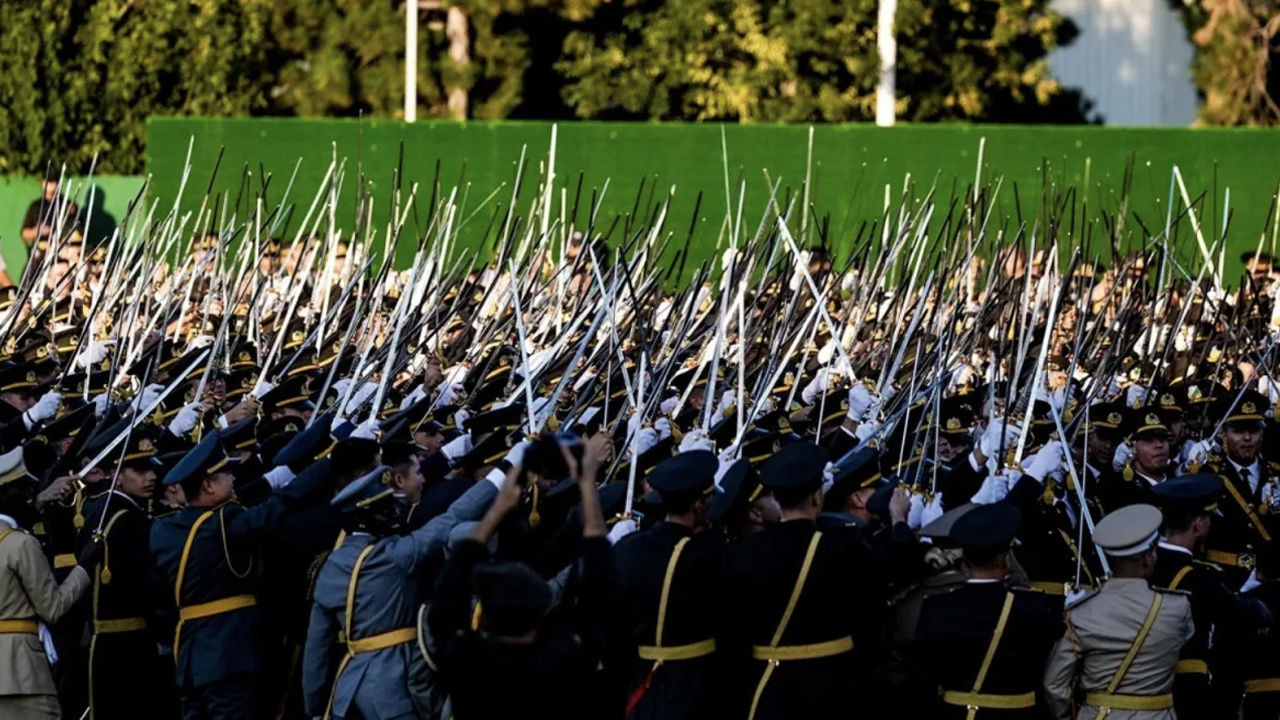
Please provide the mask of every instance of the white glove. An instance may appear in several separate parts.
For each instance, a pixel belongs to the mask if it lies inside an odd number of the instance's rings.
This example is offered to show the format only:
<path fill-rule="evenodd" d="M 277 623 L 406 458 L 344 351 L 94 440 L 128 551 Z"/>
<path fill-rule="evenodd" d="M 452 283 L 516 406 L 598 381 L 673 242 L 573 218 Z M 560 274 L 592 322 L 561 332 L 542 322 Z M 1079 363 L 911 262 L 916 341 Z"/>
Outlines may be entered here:
<path fill-rule="evenodd" d="M 924 506 L 920 519 L 921 527 L 927 525 L 943 515 L 944 511 L 942 504 L 943 494 L 940 492 L 934 495 L 932 500 L 928 504 Z"/>
<path fill-rule="evenodd" d="M 873 435 L 879 428 L 879 424 L 871 420 L 867 420 L 860 423 L 855 430 L 855 435 L 859 441 L 865 441 Z"/>
<path fill-rule="evenodd" d="M 287 465 L 281 465 L 267 472 L 264 476 L 268 483 L 274 490 L 288 485 L 296 476 Z"/>
<path fill-rule="evenodd" d="M 469 433 L 464 433 L 442 447 L 441 451 L 451 460 L 461 457 L 472 449 L 472 440 Z"/>
<path fill-rule="evenodd" d="M 91 402 L 93 404 L 95 415 L 99 418 L 105 415 L 110 399 L 109 394 L 105 392 L 93 398 Z"/>
<path fill-rule="evenodd" d="M 984 481 L 978 492 L 972 496 L 971 501 L 976 504 L 990 504 L 1001 501 L 1008 493 L 1010 481 L 1008 476 L 1002 473 L 989 475 Z"/>
<path fill-rule="evenodd" d="M 863 383 L 859 382 L 851 386 L 848 397 L 849 409 L 846 415 L 847 418 L 855 422 L 860 422 L 874 405 L 874 399 L 870 392 Z"/>
<path fill-rule="evenodd" d="M 260 399 L 267 393 L 274 389 L 275 385 L 265 380 L 263 380 L 256 386 L 252 393 L 253 397 Z"/>
<path fill-rule="evenodd" d="M 802 400 L 805 405 L 810 405 L 814 404 L 828 386 L 829 370 L 826 368 L 822 368 L 817 371 L 814 378 L 803 388 L 801 395 Z"/>
<path fill-rule="evenodd" d="M 716 414 L 722 417 L 727 416 L 728 411 L 736 404 L 737 397 L 735 392 L 731 391 L 726 391 L 721 394 L 720 400 L 716 408 Z"/>
<path fill-rule="evenodd" d="M 1135 384 L 1129 387 L 1126 393 L 1126 403 L 1128 407 L 1133 408 L 1141 406 L 1147 401 L 1148 390 L 1142 386 Z"/>
<path fill-rule="evenodd" d="M 376 418 L 370 418 L 358 424 L 348 437 L 354 439 L 377 440 L 380 427 L 380 421 Z"/>
<path fill-rule="evenodd" d="M 498 491 L 501 491 L 505 483 L 507 476 L 505 472 L 497 468 L 494 468 L 486 475 L 485 479 L 496 487 Z"/>
<path fill-rule="evenodd" d="M 909 508 L 907 518 L 907 525 L 913 529 L 917 529 L 923 526 L 923 518 L 925 507 L 923 495 L 919 493 L 912 493 L 909 502 Z"/>
<path fill-rule="evenodd" d="M 658 432 L 652 428 L 643 428 L 636 433 L 636 449 L 637 455 L 642 454 L 654 446 L 659 441 Z"/>
<path fill-rule="evenodd" d="M 704 450 L 713 451 L 713 444 L 705 431 L 699 428 L 695 428 L 688 433 L 684 435 L 679 446 L 678 452 L 685 452 L 693 450 Z"/>
<path fill-rule="evenodd" d="M 980 448 L 983 456 L 1000 462 L 999 454 L 1003 443 L 1003 448 L 1005 452 L 1017 446 L 1021 432 L 1019 425 L 1013 421 L 1007 422 L 999 417 L 990 421 L 980 441 Z"/>
<path fill-rule="evenodd" d="M 672 435 L 670 421 L 664 417 L 656 419 L 652 426 L 659 433 L 659 439 L 664 439 Z"/>
<path fill-rule="evenodd" d="M 554 413 L 554 405 L 550 397 L 539 397 L 534 399 L 532 406 L 532 416 L 536 427 L 540 428 L 545 427 L 547 421 Z M 532 432 L 532 427 L 528 429 Z"/>
<path fill-rule="evenodd" d="M 164 386 L 160 384 L 153 384 L 145 387 L 139 395 L 134 398 L 131 406 L 134 412 L 139 412 L 144 408 L 148 407 L 160 396 L 164 389 Z"/>
<path fill-rule="evenodd" d="M 38 423 L 51 418 L 56 414 L 62 402 L 63 398 L 62 394 L 55 391 L 49 391 L 42 396 L 32 407 L 28 409 L 24 415 L 31 421 L 28 427 L 32 426 Z"/>
<path fill-rule="evenodd" d="M 453 404 L 457 399 L 463 387 L 461 383 L 451 384 L 442 384 L 439 398 L 435 401 L 435 406 L 445 406 Z"/>
<path fill-rule="evenodd" d="M 660 405 L 661 412 L 665 415 L 671 415 L 675 410 L 679 402 L 679 396 L 674 396 L 662 401 Z"/>
<path fill-rule="evenodd" d="M 614 524 L 608 533 L 607 538 L 610 544 L 615 544 L 624 537 L 635 532 L 638 528 L 637 523 L 631 519 L 623 519 Z"/>
<path fill-rule="evenodd" d="M 339 398 L 345 396 L 348 389 L 353 382 L 353 378 L 342 378 L 333 383 L 333 389 Z"/>
<path fill-rule="evenodd" d="M 104 360 L 110 356 L 112 349 L 116 342 L 115 340 L 110 339 L 97 342 L 91 344 L 80 353 L 76 360 L 75 365 L 79 370 L 86 370 L 91 366 Z"/>
<path fill-rule="evenodd" d="M 513 467 L 517 467 L 522 466 L 526 451 L 534 444 L 530 441 L 522 441 L 511 448 L 504 459 Z"/>
<path fill-rule="evenodd" d="M 202 407 L 202 403 L 198 402 L 193 402 L 180 410 L 168 427 L 169 431 L 176 437 L 182 437 L 194 429 L 199 422 Z"/>
<path fill-rule="evenodd" d="M 399 406 L 399 410 L 405 410 L 426 397 L 426 391 L 421 387 L 417 387 L 403 399 Z"/>
<path fill-rule="evenodd" d="M 1121 471 L 1129 461 L 1133 454 L 1132 450 L 1128 444 L 1118 444 L 1115 450 L 1112 463 L 1114 470 Z"/>
<path fill-rule="evenodd" d="M 187 345 L 187 349 L 190 350 L 202 349 L 212 344 L 215 339 L 213 335 L 202 335 L 192 338 Z"/>
<path fill-rule="evenodd" d="M 453 417 L 456 428 L 461 429 L 466 421 L 472 416 L 467 410 L 460 408 L 454 413 Z"/>
<path fill-rule="evenodd" d="M 349 416 L 354 414 L 373 397 L 379 387 L 376 384 L 366 381 L 363 385 L 355 390 L 342 411 L 342 416 Z"/>
<path fill-rule="evenodd" d="M 1061 467 L 1063 460 L 1063 445 L 1058 441 L 1051 441 L 1044 446 L 1031 458 L 1029 463 L 1024 464 L 1026 474 L 1041 483 L 1050 478 Z"/>

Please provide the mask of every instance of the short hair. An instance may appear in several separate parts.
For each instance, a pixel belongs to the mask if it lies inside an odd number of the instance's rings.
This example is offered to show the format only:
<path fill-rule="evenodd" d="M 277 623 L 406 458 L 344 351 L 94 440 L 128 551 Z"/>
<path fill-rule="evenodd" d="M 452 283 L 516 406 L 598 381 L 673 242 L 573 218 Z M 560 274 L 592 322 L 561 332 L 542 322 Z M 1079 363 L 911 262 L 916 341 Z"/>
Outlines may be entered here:
<path fill-rule="evenodd" d="M 773 488 L 773 494 L 782 509 L 796 509 L 801 507 L 815 491 L 821 487 L 821 480 L 815 480 L 811 482 L 794 487 L 786 488 Z"/>

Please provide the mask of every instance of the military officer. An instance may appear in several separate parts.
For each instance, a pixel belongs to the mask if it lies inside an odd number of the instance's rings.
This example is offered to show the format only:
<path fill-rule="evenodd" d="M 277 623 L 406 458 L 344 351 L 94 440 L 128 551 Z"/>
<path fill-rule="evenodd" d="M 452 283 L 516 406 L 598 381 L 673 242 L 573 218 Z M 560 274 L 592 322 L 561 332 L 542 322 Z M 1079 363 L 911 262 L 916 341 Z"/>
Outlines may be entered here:
<path fill-rule="evenodd" d="M 89 575 L 101 555 L 101 544 L 91 542 L 82 550 L 77 563 L 60 584 L 56 582 L 38 541 L 27 529 L 35 520 L 34 511 L 36 480 L 28 474 L 22 459 L 22 448 L 17 448 L 0 456 L 0 656 L 5 658 L 4 670 L 0 674 L 0 716 L 8 720 L 56 720 L 61 714 L 54 681 L 40 636 L 39 623 L 55 624 L 85 593 L 90 585 Z"/>
<path fill-rule="evenodd" d="M 666 517 L 649 529 L 625 537 L 614 546 L 621 611 L 635 648 L 631 663 L 627 713 L 632 718 L 707 718 L 711 663 L 716 643 L 712 634 L 716 576 L 720 560 L 721 536 L 705 531 L 719 463 L 714 453 L 706 450 L 690 450 L 660 462 L 646 478 L 648 483 L 660 496 Z"/>
<path fill-rule="evenodd" d="M 1062 596 L 1006 587 L 1005 581 L 1012 564 L 1012 543 L 1021 523 L 1021 513 L 1007 502 L 977 506 L 957 520 L 951 530 L 951 539 L 962 548 L 967 582 L 948 593 L 937 594 L 924 602 L 916 635 L 920 671 L 927 680 L 919 683 L 921 688 L 941 687 L 941 693 L 922 705 L 923 716 L 972 720 L 978 717 L 1037 718 L 1037 694 L 1041 685 L 1041 670 L 1054 643 L 1062 633 Z M 930 698 L 926 692 L 919 699 Z"/>
<path fill-rule="evenodd" d="M 1093 542 L 1105 552 L 1113 576 L 1100 588 L 1067 608 L 1065 635 L 1054 645 L 1044 674 L 1045 696 L 1052 713 L 1060 720 L 1109 717 L 1113 720 L 1175 720 L 1172 689 L 1176 665 L 1183 645 L 1193 636 L 1194 628 L 1188 596 L 1183 592 L 1151 589 L 1149 582 L 1156 565 L 1156 548 L 1163 516 L 1154 506 L 1139 503 L 1116 510 L 1097 523 Z"/>
<path fill-rule="evenodd" d="M 254 717 L 259 673 L 263 670 L 259 642 L 263 631 L 254 570 L 256 546 L 278 523 L 290 505 L 316 491 L 324 477 L 317 475 L 284 486 L 250 509 L 236 503 L 230 462 L 222 446 L 221 429 L 208 434 L 168 472 L 165 484 L 181 484 L 188 504 L 181 511 L 152 523 L 150 538 L 151 557 L 156 578 L 169 590 L 178 619 L 172 647 L 183 720 L 237 720 Z"/>
<path fill-rule="evenodd" d="M 1272 624 L 1265 632 L 1225 632 L 1215 638 L 1215 656 L 1213 684 L 1213 702 L 1221 711 L 1220 716 L 1251 720 L 1280 717 L 1280 634 L 1275 627 L 1280 614 L 1280 545 L 1270 543 L 1262 548 L 1245 597 L 1264 604 Z"/>
<path fill-rule="evenodd" d="M 732 694 L 725 699 L 734 704 L 721 710 L 721 716 L 757 720 L 787 717 L 828 717 L 851 706 L 853 696 L 850 681 L 875 653 L 882 590 L 873 570 L 872 554 L 855 527 L 818 530 L 816 521 L 823 504 L 823 471 L 827 461 L 826 451 L 811 443 L 794 443 L 779 450 L 761 467 L 761 483 L 773 493 L 781 509 L 782 521 L 726 547 L 720 579 L 722 622 L 717 639 L 718 653 L 723 653 Z"/>
<path fill-rule="evenodd" d="M 98 720 L 142 716 L 172 716 L 176 710 L 155 705 L 166 694 L 157 692 L 138 693 L 130 679 L 142 674 L 159 682 L 171 682 L 160 677 L 155 628 L 148 623 L 154 596 L 150 570 L 149 538 L 151 519 L 145 508 L 153 493 L 159 461 L 150 436 L 138 431 L 130 435 L 119 462 L 112 490 L 86 503 L 86 523 L 80 534 L 80 548 L 98 539 L 104 547 L 104 559 L 93 575 L 89 623 L 90 639 L 87 658 L 89 717 Z"/>
<path fill-rule="evenodd" d="M 1211 416 L 1221 418 L 1221 426 L 1216 435 L 1217 447 L 1209 455 L 1202 470 L 1222 476 L 1225 493 L 1220 507 L 1224 521 L 1215 522 L 1206 543 L 1206 559 L 1223 566 L 1230 586 L 1238 587 L 1244 582 L 1252 568 L 1256 549 L 1273 539 L 1277 525 L 1271 499 L 1280 500 L 1280 495 L 1275 492 L 1280 470 L 1264 458 L 1261 451 L 1267 410 L 1270 404 L 1266 397 L 1253 390 L 1245 390 L 1241 393 L 1224 395 L 1216 403 Z"/>

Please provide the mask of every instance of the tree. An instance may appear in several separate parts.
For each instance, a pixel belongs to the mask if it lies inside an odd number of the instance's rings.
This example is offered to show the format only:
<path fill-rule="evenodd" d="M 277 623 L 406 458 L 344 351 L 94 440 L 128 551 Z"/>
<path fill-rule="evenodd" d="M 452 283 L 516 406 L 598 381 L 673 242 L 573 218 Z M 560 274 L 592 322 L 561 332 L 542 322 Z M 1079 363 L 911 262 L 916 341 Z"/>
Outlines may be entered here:
<path fill-rule="evenodd" d="M 1280 125 L 1280 107 L 1274 99 L 1280 90 L 1280 73 L 1272 68 L 1277 56 L 1277 34 L 1280 30 L 1280 3 L 1272 0 L 1171 0 L 1170 5 L 1180 13 L 1196 51 L 1192 64 L 1192 78 L 1204 101 L 1199 112 L 1200 122 L 1212 125 L 1237 126 Z"/>
<path fill-rule="evenodd" d="M 265 107 L 267 98 L 262 77 L 264 28 L 262 10 L 271 0 L 213 0 L 196 4 L 185 0 L 149 0 L 145 4 L 123 0 L 6 0 L 0 3 L 0 171 L 42 174 L 51 160 L 67 163 L 69 172 L 86 172 L 97 153 L 99 173 L 129 173 L 141 170 L 145 118 L 151 115 L 183 113 L 211 115 L 245 115 Z"/>
<path fill-rule="evenodd" d="M 565 59 L 557 66 L 568 80 L 563 95 L 578 117 L 758 121 L 828 121 L 867 120 L 873 117 L 878 61 L 875 45 L 877 0 L 632 0 L 601 9 L 586 26 L 570 34 L 565 43 Z M 1085 116 L 1076 96 L 1065 95 L 1047 71 L 1047 52 L 1075 36 L 1070 22 L 1048 9 L 1048 0 L 901 0 L 897 14 L 899 115 L 907 119 L 1007 121 L 1033 118 L 1053 104 L 1056 122 L 1082 121 Z"/>

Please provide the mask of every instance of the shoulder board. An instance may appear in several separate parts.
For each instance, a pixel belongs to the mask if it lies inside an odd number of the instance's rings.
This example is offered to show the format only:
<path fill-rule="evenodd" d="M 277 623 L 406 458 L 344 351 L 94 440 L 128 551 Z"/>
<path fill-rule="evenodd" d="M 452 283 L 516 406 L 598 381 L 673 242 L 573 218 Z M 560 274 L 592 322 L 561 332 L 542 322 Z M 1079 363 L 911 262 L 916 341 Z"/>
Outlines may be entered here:
<path fill-rule="evenodd" d="M 1065 604 L 1065 609 L 1072 609 L 1078 606 L 1099 594 L 1097 590 L 1092 590 L 1074 599 L 1068 599 Z"/>
<path fill-rule="evenodd" d="M 1223 568 L 1217 564 L 1209 561 L 1198 559 L 1193 559 L 1192 564 L 1198 568 L 1201 568 L 1212 571 L 1223 572 Z"/>
<path fill-rule="evenodd" d="M 1163 594 L 1178 595 L 1189 597 L 1192 595 L 1190 591 L 1179 589 L 1157 588 L 1151 588 L 1156 592 Z"/>
<path fill-rule="evenodd" d="M 1008 588 L 1011 592 L 1037 594 L 1046 594 L 1044 589 L 1035 587 L 1030 587 L 1014 586 Z"/>

